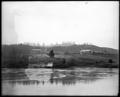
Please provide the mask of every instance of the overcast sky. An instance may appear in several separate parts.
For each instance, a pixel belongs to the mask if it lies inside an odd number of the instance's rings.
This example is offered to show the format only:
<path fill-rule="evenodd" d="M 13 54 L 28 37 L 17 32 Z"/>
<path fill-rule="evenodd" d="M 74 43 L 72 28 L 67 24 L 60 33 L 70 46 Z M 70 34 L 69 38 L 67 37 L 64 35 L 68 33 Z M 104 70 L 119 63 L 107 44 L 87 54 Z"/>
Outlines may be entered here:
<path fill-rule="evenodd" d="M 115 1 L 99 1 L 95 2 L 91 1 L 88 2 L 84 1 L 80 1 L 72 2 L 74 1 L 68 2 L 2 2 L 2 43 L 5 44 L 22 43 L 26 42 L 33 43 L 40 43 L 40 44 L 44 43 L 47 45 L 58 43 L 60 43 L 70 41 L 82 44 L 87 42 L 98 46 L 105 47 L 109 47 L 118 49 L 118 42 L 119 36 L 118 38 L 119 29 L 118 25 L 119 21 L 119 2 Z"/>

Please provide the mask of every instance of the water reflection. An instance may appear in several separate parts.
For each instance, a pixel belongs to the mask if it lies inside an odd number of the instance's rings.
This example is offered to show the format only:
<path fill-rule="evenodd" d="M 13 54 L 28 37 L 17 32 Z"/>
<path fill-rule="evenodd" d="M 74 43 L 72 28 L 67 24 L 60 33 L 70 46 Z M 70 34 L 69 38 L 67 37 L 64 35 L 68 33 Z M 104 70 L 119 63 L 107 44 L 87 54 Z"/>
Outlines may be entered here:
<path fill-rule="evenodd" d="M 95 81 L 101 79 L 111 76 L 117 73 L 115 69 L 101 68 L 102 69 L 98 68 L 82 68 L 66 69 L 52 69 L 41 68 L 37 69 L 4 69 L 2 72 L 2 81 L 5 82 L 9 83 L 13 85 L 17 84 L 28 85 L 37 84 L 35 85 L 41 84 L 43 85 L 48 83 L 53 84 L 59 84 L 61 83 L 63 85 L 73 85 L 77 83 L 90 83 Z"/>
<path fill-rule="evenodd" d="M 11 81 L 18 80 L 22 80 L 20 81 L 25 80 L 30 79 L 26 76 L 25 71 L 25 69 L 11 69 L 3 68 L 2 71 L 2 80 L 13 80 Z"/>
<path fill-rule="evenodd" d="M 16 80 L 14 81 L 13 79 L 12 81 L 9 80 L 9 81 L 6 81 L 6 83 L 8 83 L 10 84 L 13 85 L 13 86 L 17 84 L 21 84 L 21 85 L 32 85 L 32 84 L 40 84 L 40 83 L 44 83 L 44 82 L 41 82 L 36 80 L 24 80 L 24 81 L 18 81 Z M 5 81 L 4 82 L 5 82 Z"/>

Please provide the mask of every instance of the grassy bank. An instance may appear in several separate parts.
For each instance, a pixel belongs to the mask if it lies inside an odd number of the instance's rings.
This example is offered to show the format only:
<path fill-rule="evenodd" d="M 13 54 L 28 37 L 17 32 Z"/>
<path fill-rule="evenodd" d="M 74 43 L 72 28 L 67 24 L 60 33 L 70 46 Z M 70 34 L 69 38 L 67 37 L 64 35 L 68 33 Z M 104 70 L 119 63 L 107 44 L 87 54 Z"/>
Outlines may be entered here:
<path fill-rule="evenodd" d="M 27 62 L 29 62 L 28 58 L 30 53 L 31 47 L 27 45 L 5 45 L 3 46 L 2 47 L 2 68 L 27 68 L 29 63 Z"/>
<path fill-rule="evenodd" d="M 59 58 L 58 56 L 54 58 L 44 57 L 39 57 L 41 58 L 37 57 L 39 58 L 34 57 L 28 62 L 32 65 L 34 65 L 31 67 L 37 67 L 35 68 L 43 66 L 41 65 L 43 64 L 47 64 L 52 62 L 53 64 L 53 68 L 63 68 L 78 67 L 98 67 L 113 68 L 117 68 L 118 66 L 118 62 L 116 60 L 104 57 L 91 55 L 79 56 L 81 55 L 73 55 L 75 56 L 71 55 L 67 56 L 69 55 L 63 55 L 62 57 L 62 54 Z"/>

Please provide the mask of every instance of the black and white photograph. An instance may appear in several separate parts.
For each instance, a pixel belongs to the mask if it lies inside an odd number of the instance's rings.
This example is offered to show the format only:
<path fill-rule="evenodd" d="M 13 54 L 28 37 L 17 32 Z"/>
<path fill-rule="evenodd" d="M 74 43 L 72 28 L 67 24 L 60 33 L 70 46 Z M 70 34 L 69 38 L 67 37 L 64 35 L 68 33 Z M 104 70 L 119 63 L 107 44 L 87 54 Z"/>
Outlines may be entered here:
<path fill-rule="evenodd" d="M 65 96 L 118 96 L 119 90 L 119 1 L 2 1 L 1 4 L 2 5 L 1 10 L 1 26 L 2 30 L 1 34 L 2 38 L 1 49 L 2 54 L 1 75 L 2 95 L 27 95 L 36 95 L 43 96 L 41 95 L 52 96 L 56 95 Z"/>

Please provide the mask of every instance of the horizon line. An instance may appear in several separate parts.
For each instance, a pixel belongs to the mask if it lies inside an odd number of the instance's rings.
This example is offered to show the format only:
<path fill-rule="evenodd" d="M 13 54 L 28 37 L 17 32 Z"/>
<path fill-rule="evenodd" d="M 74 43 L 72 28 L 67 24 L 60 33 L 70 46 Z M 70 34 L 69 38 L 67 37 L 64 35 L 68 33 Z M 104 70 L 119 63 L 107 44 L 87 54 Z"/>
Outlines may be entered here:
<path fill-rule="evenodd" d="M 66 46 L 79 45 L 90 45 L 97 46 L 103 48 L 109 48 L 119 50 L 119 46 L 118 48 L 109 47 L 103 46 L 94 45 L 93 43 L 89 43 L 87 42 L 83 43 L 69 42 L 56 43 L 52 43 L 48 45 L 49 44 L 41 43 L 43 44 L 37 43 L 33 43 L 25 42 L 23 43 L 10 43 L 12 44 L 8 43 L 7 44 L 5 43 L 1 44 L 4 45 L 18 45 L 22 44 L 23 45 L 36 46 L 48 47 L 61 46 Z"/>

